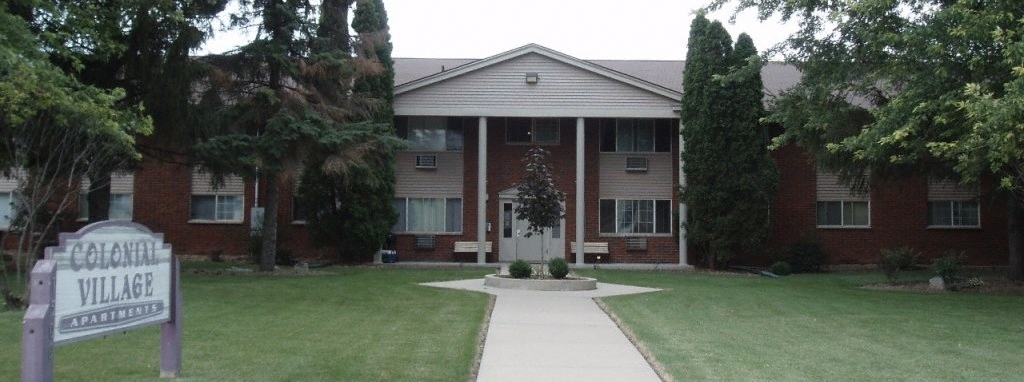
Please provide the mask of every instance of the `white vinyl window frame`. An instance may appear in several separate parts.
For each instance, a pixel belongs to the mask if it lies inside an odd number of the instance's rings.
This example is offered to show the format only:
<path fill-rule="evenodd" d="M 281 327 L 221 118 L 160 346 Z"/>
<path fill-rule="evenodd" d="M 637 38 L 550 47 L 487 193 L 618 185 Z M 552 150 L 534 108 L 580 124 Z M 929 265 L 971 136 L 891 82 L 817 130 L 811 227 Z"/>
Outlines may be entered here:
<path fill-rule="evenodd" d="M 667 199 L 599 199 L 599 236 L 672 236 L 674 232 L 673 213 L 674 208 L 672 200 Z M 613 212 L 611 207 L 607 203 L 614 203 Z M 614 216 L 608 216 L 610 212 Z M 650 227 L 649 231 L 646 227 Z"/>
<path fill-rule="evenodd" d="M 133 220 L 134 206 L 133 188 L 134 184 L 134 174 L 129 172 L 124 174 L 118 173 L 111 174 L 111 185 L 110 197 L 108 205 L 108 220 L 112 220 L 129 221 Z M 91 182 L 87 179 L 83 179 L 81 183 L 81 190 L 79 194 L 78 213 L 78 221 L 88 221 L 89 217 L 89 205 L 87 197 L 91 187 Z"/>
<path fill-rule="evenodd" d="M 417 152 L 459 152 L 464 150 L 464 132 L 457 126 L 449 126 L 448 117 L 428 116 L 410 116 L 407 121 L 407 125 L 402 131 L 410 145 L 404 151 Z"/>
<path fill-rule="evenodd" d="M 928 177 L 927 224 L 927 229 L 981 229 L 981 210 L 978 198 L 979 194 L 977 186 L 964 186 L 950 180 Z"/>
<path fill-rule="evenodd" d="M 838 175 L 819 168 L 816 175 L 816 194 L 815 223 L 817 228 L 826 229 L 871 229 L 872 204 L 869 191 L 861 191 L 851 190 L 850 186 L 840 183 Z"/>
<path fill-rule="evenodd" d="M 666 127 L 664 120 L 643 118 L 616 118 L 611 126 L 604 123 L 600 126 L 600 149 L 601 153 L 641 154 L 645 155 L 656 154 L 670 154 L 672 150 L 672 140 L 662 141 L 665 137 L 659 135 L 659 130 L 671 137 L 672 133 L 663 131 Z"/>
<path fill-rule="evenodd" d="M 15 208 L 14 207 L 14 193 L 11 191 L 0 191 L 0 230 L 7 230 L 10 228 L 11 222 L 14 217 Z"/>
<path fill-rule="evenodd" d="M 830 200 L 816 202 L 816 223 L 818 228 L 871 228 L 871 205 L 870 201 L 856 200 Z M 863 206 L 863 213 L 857 212 L 859 206 Z M 835 210 L 839 214 L 832 214 Z"/>
<path fill-rule="evenodd" d="M 420 234 L 453 235 L 461 234 L 463 230 L 464 208 L 464 198 L 439 198 L 395 197 L 392 202 L 399 217 L 397 222 L 392 228 L 392 232 L 399 234 Z"/>
<path fill-rule="evenodd" d="M 560 144 L 561 132 L 561 118 L 547 117 L 510 117 L 506 126 L 505 142 L 509 145 L 556 145 Z M 529 120 L 529 131 L 526 132 L 527 139 L 514 138 L 513 127 L 510 122 L 517 119 L 520 120 Z M 519 128 L 519 125 L 514 128 Z"/>
<path fill-rule="evenodd" d="M 245 200 L 244 195 L 244 179 L 236 175 L 225 176 L 223 186 L 214 188 L 210 181 L 212 175 L 201 172 L 197 167 L 192 173 L 192 187 L 189 206 L 189 223 L 198 224 L 242 224 L 245 218 L 244 209 Z"/>

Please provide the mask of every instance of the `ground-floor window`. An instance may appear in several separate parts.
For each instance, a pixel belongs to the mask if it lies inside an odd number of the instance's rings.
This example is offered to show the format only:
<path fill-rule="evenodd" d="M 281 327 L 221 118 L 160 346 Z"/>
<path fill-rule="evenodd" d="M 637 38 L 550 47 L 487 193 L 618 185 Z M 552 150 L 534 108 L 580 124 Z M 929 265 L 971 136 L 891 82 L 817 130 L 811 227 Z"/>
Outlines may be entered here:
<path fill-rule="evenodd" d="M 243 196 L 239 195 L 191 195 L 191 209 L 190 220 L 197 220 L 223 222 L 239 222 L 243 220 L 242 209 Z"/>
<path fill-rule="evenodd" d="M 817 204 L 817 225 L 820 227 L 866 227 L 870 225 L 869 201 L 819 201 Z"/>
<path fill-rule="evenodd" d="M 399 216 L 397 222 L 393 228 L 393 232 L 406 233 L 462 233 L 462 198 L 395 198 L 394 207 Z"/>
<path fill-rule="evenodd" d="M 672 232 L 671 205 L 671 200 L 627 200 L 601 199 L 600 204 L 600 219 L 601 233 L 618 234 L 668 234 Z"/>
<path fill-rule="evenodd" d="M 0 192 L 0 229 L 8 229 L 14 216 L 13 199 L 13 192 Z"/>
<path fill-rule="evenodd" d="M 928 225 L 934 227 L 980 227 L 980 210 L 978 201 L 928 201 Z"/>
<path fill-rule="evenodd" d="M 111 193 L 110 195 L 108 210 L 108 220 L 132 220 L 133 216 L 133 194 L 117 194 Z M 79 195 L 79 220 L 89 220 L 89 211 L 88 194 L 83 193 Z"/>

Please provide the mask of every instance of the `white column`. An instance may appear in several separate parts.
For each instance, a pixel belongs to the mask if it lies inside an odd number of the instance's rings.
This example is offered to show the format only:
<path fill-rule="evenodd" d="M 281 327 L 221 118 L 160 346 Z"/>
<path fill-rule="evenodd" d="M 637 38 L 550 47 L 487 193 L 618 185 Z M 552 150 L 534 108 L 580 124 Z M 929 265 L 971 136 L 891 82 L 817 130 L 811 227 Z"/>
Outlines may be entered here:
<path fill-rule="evenodd" d="M 679 265 L 683 267 L 688 267 L 686 231 L 684 225 L 687 215 L 687 206 L 680 195 L 679 211 L 680 225 L 677 229 L 679 230 Z M 679 131 L 679 166 L 678 170 L 679 174 L 679 184 L 681 189 L 686 186 L 686 178 L 681 155 L 685 148 L 685 142 L 681 133 L 683 128 L 683 122 L 680 118 Z"/>
<path fill-rule="evenodd" d="M 480 117 L 478 129 L 478 166 L 477 177 L 477 239 L 478 243 L 477 258 L 477 263 L 481 264 L 486 263 L 486 235 L 487 231 L 486 227 L 487 221 L 486 222 L 487 190 L 486 186 L 487 170 L 487 117 Z"/>
<path fill-rule="evenodd" d="M 575 205 L 576 213 L 576 218 L 575 231 L 577 247 L 576 260 L 575 262 L 578 266 L 584 264 L 585 223 L 584 197 L 585 193 L 584 171 L 585 167 L 585 146 L 584 117 L 577 118 L 576 129 L 576 201 Z"/>

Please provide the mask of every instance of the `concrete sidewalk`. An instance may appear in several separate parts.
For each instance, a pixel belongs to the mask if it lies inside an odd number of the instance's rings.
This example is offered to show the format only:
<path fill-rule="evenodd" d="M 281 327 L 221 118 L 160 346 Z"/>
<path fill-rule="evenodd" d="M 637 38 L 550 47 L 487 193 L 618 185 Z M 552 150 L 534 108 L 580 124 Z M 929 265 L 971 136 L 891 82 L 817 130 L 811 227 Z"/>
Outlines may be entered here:
<path fill-rule="evenodd" d="M 599 308 L 593 298 L 617 295 L 652 292 L 658 289 L 599 283 L 597 290 L 574 292 L 550 292 L 515 290 L 486 287 L 481 279 L 422 284 L 430 286 L 477 291 L 498 296 L 491 314 L 477 381 L 483 382 L 508 381 L 660 381 L 658 375 L 612 320 Z"/>

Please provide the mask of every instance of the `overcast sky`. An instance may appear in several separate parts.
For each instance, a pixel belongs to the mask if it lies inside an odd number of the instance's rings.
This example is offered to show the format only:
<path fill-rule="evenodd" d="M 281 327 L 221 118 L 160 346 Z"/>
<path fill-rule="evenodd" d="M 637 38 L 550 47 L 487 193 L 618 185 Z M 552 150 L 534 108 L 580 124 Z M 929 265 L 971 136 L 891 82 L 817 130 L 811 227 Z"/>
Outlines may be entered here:
<path fill-rule="evenodd" d="M 395 57 L 456 58 L 484 58 L 531 43 L 536 43 L 581 59 L 633 59 L 682 60 L 686 53 L 686 42 L 694 10 L 707 4 L 705 0 L 448 0 L 385 0 Z M 733 25 L 728 22 L 732 7 L 709 15 L 710 19 L 722 21 L 734 39 L 742 32 L 750 34 L 758 49 L 763 51 L 786 37 L 794 28 L 772 22 L 760 23 L 754 11 L 744 11 Z M 219 32 L 217 37 L 208 44 L 204 52 L 221 52 L 246 42 L 236 34 Z"/>

